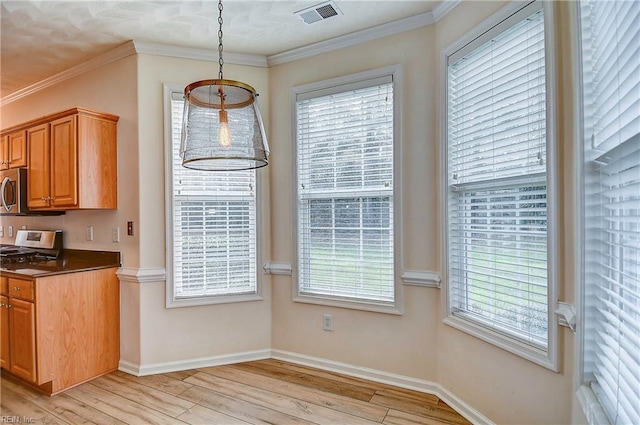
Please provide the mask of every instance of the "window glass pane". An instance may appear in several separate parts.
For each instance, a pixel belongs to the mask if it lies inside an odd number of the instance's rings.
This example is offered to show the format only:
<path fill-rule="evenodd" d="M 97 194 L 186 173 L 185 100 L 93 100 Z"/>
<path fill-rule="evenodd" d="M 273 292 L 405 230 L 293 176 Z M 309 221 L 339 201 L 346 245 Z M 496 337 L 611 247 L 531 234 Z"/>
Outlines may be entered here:
<path fill-rule="evenodd" d="M 547 260 L 546 95 L 544 21 L 543 11 L 537 5 L 537 11 L 531 10 L 519 20 L 448 65 L 448 143 L 447 156 L 448 178 L 448 224 L 449 306 L 451 314 L 500 333 L 534 348 L 546 351 L 548 346 L 548 279 Z"/>
<path fill-rule="evenodd" d="M 183 108 L 183 100 L 172 100 L 172 127 L 173 145 L 171 177 L 173 181 L 172 190 L 173 218 L 173 245 L 167 248 L 173 253 L 173 294 L 175 300 L 221 295 L 256 293 L 256 210 L 255 171 L 249 170 L 226 172 L 208 172 L 183 168 L 178 153 L 180 143 Z"/>
<path fill-rule="evenodd" d="M 393 198 L 393 83 L 377 83 L 371 86 L 361 85 L 353 89 L 345 88 L 345 92 L 323 93 L 316 97 L 308 95 L 302 96 L 296 101 L 297 120 L 298 210 L 298 242 L 299 294 L 339 299 L 372 301 L 381 304 L 392 304 L 394 299 Z"/>

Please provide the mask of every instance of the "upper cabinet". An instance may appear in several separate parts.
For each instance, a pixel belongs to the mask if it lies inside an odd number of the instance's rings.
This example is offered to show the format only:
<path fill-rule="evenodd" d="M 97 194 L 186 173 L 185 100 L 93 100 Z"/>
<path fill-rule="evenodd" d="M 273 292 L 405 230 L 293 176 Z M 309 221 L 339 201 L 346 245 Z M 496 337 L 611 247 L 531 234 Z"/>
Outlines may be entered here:
<path fill-rule="evenodd" d="M 111 209 L 117 208 L 117 116 L 79 108 L 69 110 L 38 119 L 22 125 L 24 137 L 26 141 L 27 177 L 27 204 L 29 209 L 36 210 Z"/>
<path fill-rule="evenodd" d="M 26 134 L 25 130 L 20 130 L 4 134 L 0 137 L 0 170 L 27 166 L 27 151 Z"/>

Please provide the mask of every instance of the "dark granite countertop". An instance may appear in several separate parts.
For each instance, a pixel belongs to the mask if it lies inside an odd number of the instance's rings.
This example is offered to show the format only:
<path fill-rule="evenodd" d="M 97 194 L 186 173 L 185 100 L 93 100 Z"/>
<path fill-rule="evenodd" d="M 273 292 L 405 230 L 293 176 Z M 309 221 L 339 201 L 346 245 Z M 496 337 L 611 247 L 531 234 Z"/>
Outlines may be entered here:
<path fill-rule="evenodd" d="M 0 271 L 3 275 L 19 277 L 40 277 L 61 274 L 88 271 L 92 270 L 115 267 L 121 267 L 120 252 L 102 251 L 80 250 L 64 249 L 57 260 L 6 264 L 2 264 Z"/>

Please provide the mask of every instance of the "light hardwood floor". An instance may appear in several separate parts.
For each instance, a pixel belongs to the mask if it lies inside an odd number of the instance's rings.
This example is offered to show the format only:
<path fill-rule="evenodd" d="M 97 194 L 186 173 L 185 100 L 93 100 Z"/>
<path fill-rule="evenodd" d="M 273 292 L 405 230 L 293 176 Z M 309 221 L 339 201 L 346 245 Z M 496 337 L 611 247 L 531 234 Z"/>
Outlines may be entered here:
<path fill-rule="evenodd" d="M 399 425 L 434 424 L 465 425 L 470 423 L 435 396 L 270 359 L 232 365 L 138 377 L 117 371 L 66 391 L 54 397 L 48 397 L 7 377 L 2 377 L 0 408 L 2 422 L 21 420 L 21 423 L 54 424 L 206 424 L 210 425 L 243 424 L 330 424 L 343 425 L 376 424 Z"/>

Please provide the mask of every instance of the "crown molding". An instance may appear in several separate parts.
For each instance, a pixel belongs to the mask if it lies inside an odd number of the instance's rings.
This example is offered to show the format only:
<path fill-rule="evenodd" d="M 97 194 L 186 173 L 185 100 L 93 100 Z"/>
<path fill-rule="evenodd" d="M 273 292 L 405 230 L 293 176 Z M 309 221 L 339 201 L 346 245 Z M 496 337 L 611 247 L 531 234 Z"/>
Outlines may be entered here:
<path fill-rule="evenodd" d="M 182 47 L 132 41 L 128 41 L 87 61 L 3 97 L 0 101 L 0 107 L 33 94 L 44 89 L 129 56 L 136 54 L 147 54 L 171 57 L 218 62 L 218 52 L 204 49 Z M 267 67 L 267 56 L 225 52 L 225 63 L 262 67 Z"/>
<path fill-rule="evenodd" d="M 434 21 L 438 22 L 458 5 L 462 0 L 443 0 L 432 10 Z"/>
<path fill-rule="evenodd" d="M 193 48 L 133 41 L 136 52 L 140 54 L 147 54 L 163 56 L 186 59 L 190 59 L 217 62 L 219 58 L 217 50 Z M 267 67 L 267 58 L 263 55 L 224 52 L 224 62 L 234 64 L 261 67 Z"/>
<path fill-rule="evenodd" d="M 80 64 L 12 93 L 0 99 L 0 107 L 30 95 L 34 93 L 85 73 L 101 67 L 136 53 L 134 45 L 130 40 L 93 58 Z"/>
<path fill-rule="evenodd" d="M 267 58 L 267 62 L 269 66 L 282 64 L 336 50 L 357 45 L 362 43 L 397 34 L 433 24 L 439 21 L 459 4 L 462 0 L 443 0 L 431 11 L 385 24 L 359 31 L 349 34 L 269 56 Z"/>
<path fill-rule="evenodd" d="M 352 46 L 426 26 L 435 23 L 432 11 L 417 15 L 374 27 L 352 33 L 288 51 L 268 56 L 267 61 L 269 66 L 278 65 Z"/>

